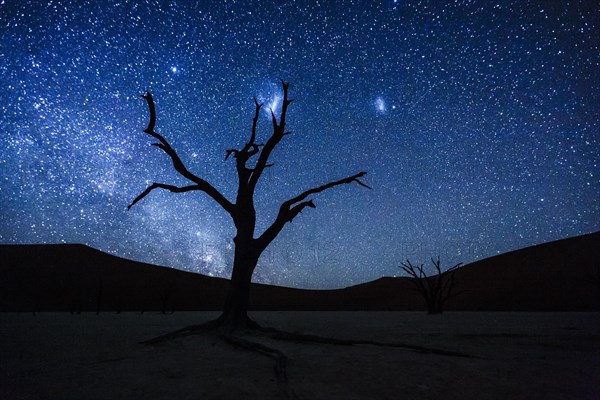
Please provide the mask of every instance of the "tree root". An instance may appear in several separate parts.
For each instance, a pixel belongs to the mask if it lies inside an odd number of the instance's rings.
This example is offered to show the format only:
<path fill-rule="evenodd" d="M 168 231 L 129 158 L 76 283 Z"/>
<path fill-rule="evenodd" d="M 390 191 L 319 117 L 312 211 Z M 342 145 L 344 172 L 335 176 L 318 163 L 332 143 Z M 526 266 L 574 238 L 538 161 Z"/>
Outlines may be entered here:
<path fill-rule="evenodd" d="M 251 341 L 235 335 L 226 334 L 222 336 L 223 339 L 234 346 L 261 354 L 271 358 L 275 361 L 274 370 L 276 381 L 281 392 L 286 399 L 297 399 L 297 397 L 288 385 L 287 370 L 287 364 L 288 358 L 284 353 L 277 349 L 269 347 L 259 343 Z"/>
<path fill-rule="evenodd" d="M 141 344 L 152 345 L 160 344 L 168 341 L 193 335 L 215 333 L 217 337 L 234 346 L 242 349 L 255 352 L 273 359 L 275 362 L 274 371 L 276 382 L 282 394 L 284 399 L 297 399 L 297 397 L 288 385 L 287 368 L 288 357 L 281 351 L 267 346 L 257 342 L 251 341 L 233 333 L 229 328 L 221 325 L 219 319 L 202 324 L 188 326 L 181 329 L 140 342 Z M 256 332 L 267 331 L 253 321 L 245 330 L 249 332 Z"/>
<path fill-rule="evenodd" d="M 247 317 L 243 321 L 236 323 L 232 323 L 219 317 L 218 319 L 208 321 L 204 323 L 195 325 L 191 325 L 165 334 L 140 342 L 140 344 L 155 345 L 175 339 L 184 337 L 200 333 L 214 331 L 227 334 L 231 334 L 235 332 L 244 331 L 261 331 L 264 329 L 258 323 Z"/>
<path fill-rule="evenodd" d="M 290 341 L 302 343 L 313 343 L 348 346 L 357 345 L 368 345 L 380 347 L 386 347 L 399 348 L 424 354 L 431 354 L 466 358 L 481 359 L 481 357 L 466 353 L 441 349 L 395 342 L 383 342 L 368 340 L 361 340 L 344 339 L 294 332 L 290 332 L 268 327 L 263 327 L 250 319 L 251 323 L 244 328 L 247 332 L 260 332 L 265 334 L 272 339 L 283 341 Z M 240 331 L 222 325 L 220 320 L 218 319 L 201 324 L 188 326 L 175 331 L 140 342 L 142 344 L 154 345 L 169 341 L 173 339 L 185 337 L 204 332 L 219 331 L 226 336 L 231 337 L 235 331 Z"/>
<path fill-rule="evenodd" d="M 195 334 L 199 331 L 207 331 L 211 329 L 209 322 L 204 324 L 196 325 L 191 325 L 153 338 L 139 342 L 140 344 L 151 345 L 155 345 L 166 342 L 171 340 L 188 336 Z"/>
<path fill-rule="evenodd" d="M 481 357 L 466 353 L 415 345 L 411 345 L 397 342 L 381 342 L 369 340 L 362 340 L 342 339 L 302 333 L 284 331 L 273 328 L 263 327 L 251 320 L 241 326 L 223 324 L 222 320 L 218 319 L 197 325 L 191 325 L 175 331 L 140 342 L 147 345 L 157 345 L 172 340 L 199 334 L 213 334 L 227 343 L 242 349 L 255 352 L 273 359 L 275 363 L 273 370 L 277 384 L 284 399 L 299 399 L 288 384 L 287 367 L 288 358 L 282 351 L 242 337 L 238 333 L 254 334 L 258 333 L 269 339 L 302 343 L 312 343 L 341 346 L 368 345 L 372 346 L 397 348 L 424 354 L 428 354 L 475 359 L 481 359 Z"/>
<path fill-rule="evenodd" d="M 431 354 L 466 358 L 481 359 L 481 357 L 466 353 L 427 347 L 394 342 L 382 342 L 367 340 L 361 340 L 341 339 L 308 334 L 296 333 L 271 329 L 264 330 L 270 333 L 269 337 L 276 340 L 302 342 L 307 343 L 315 343 L 346 346 L 359 345 L 368 345 L 380 347 L 388 347 L 399 348 L 425 354 Z"/>

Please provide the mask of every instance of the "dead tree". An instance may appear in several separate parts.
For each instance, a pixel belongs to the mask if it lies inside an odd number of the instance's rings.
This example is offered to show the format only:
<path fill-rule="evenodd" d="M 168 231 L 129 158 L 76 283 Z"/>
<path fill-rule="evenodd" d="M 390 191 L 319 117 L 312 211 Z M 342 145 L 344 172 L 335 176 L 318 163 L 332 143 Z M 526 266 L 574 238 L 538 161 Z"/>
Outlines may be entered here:
<path fill-rule="evenodd" d="M 260 256 L 286 225 L 307 208 L 315 208 L 312 196 L 329 189 L 345 184 L 356 183 L 363 187 L 370 188 L 359 179 L 367 173 L 362 172 L 306 190 L 282 203 L 275 219 L 265 231 L 259 234 L 255 231 L 256 223 L 256 212 L 254 202 L 254 196 L 257 185 L 265 169 L 273 166 L 269 159 L 273 151 L 289 133 L 286 129 L 286 120 L 288 108 L 292 101 L 288 96 L 289 83 L 282 81 L 283 100 L 279 119 L 271 109 L 272 133 L 264 144 L 257 141 L 257 126 L 262 105 L 254 98 L 255 107 L 249 139 L 242 148 L 226 150 L 225 160 L 230 158 L 234 159 L 237 173 L 237 194 L 234 202 L 228 199 L 210 183 L 189 171 L 177 153 L 164 137 L 155 131 L 156 113 L 152 95 L 148 92 L 142 96 L 147 102 L 150 115 L 149 123 L 144 132 L 158 141 L 153 145 L 165 152 L 171 159 L 174 169 L 191 183 L 185 187 L 156 182 L 147 187 L 128 207 L 129 209 L 157 188 L 176 193 L 195 191 L 203 192 L 219 204 L 231 218 L 236 229 L 233 268 L 227 296 L 221 316 L 213 324 L 217 326 L 224 326 L 229 330 L 245 327 L 255 327 L 255 323 L 247 316 L 248 302 L 251 279 Z"/>
<path fill-rule="evenodd" d="M 450 268 L 442 272 L 439 256 L 437 260 L 431 259 L 437 274 L 430 276 L 427 275 L 423 264 L 418 265 L 414 265 L 408 260 L 400 266 L 411 278 L 410 280 L 415 286 L 426 302 L 428 314 L 441 314 L 446 301 L 451 297 L 458 295 L 461 292 L 453 292 L 455 284 L 454 276 L 456 271 L 463 263 L 457 264 Z"/>
<path fill-rule="evenodd" d="M 237 194 L 234 201 L 229 200 L 211 184 L 188 170 L 181 159 L 164 137 L 155 131 L 156 113 L 152 96 L 148 91 L 143 97 L 148 105 L 150 116 L 148 127 L 143 131 L 158 141 L 154 145 L 166 153 L 170 158 L 176 171 L 191 183 L 186 186 L 177 186 L 156 182 L 147 187 L 128 207 L 129 209 L 157 188 L 176 193 L 195 191 L 203 192 L 219 204 L 231 218 L 237 232 L 233 239 L 235 248 L 232 274 L 222 314 L 216 320 L 183 328 L 142 342 L 151 345 L 189 335 L 206 332 L 215 333 L 226 342 L 238 348 L 255 352 L 273 359 L 275 377 L 283 398 L 298 398 L 288 384 L 286 368 L 287 356 L 276 348 L 250 340 L 242 329 L 249 328 L 273 340 L 279 340 L 348 346 L 362 344 L 397 348 L 424 353 L 463 357 L 472 357 L 471 355 L 398 343 L 387 343 L 359 340 L 347 340 L 286 332 L 271 328 L 261 327 L 247 316 L 251 279 L 260 256 L 287 224 L 307 208 L 315 208 L 312 196 L 340 185 L 355 183 L 366 188 L 371 188 L 360 180 L 367 172 L 362 172 L 308 189 L 282 203 L 274 220 L 263 233 L 256 233 L 256 212 L 254 204 L 254 194 L 258 183 L 265 169 L 273 166 L 269 159 L 274 149 L 289 133 L 286 129 L 287 110 L 292 101 L 288 97 L 289 84 L 282 81 L 283 101 L 279 119 L 271 109 L 272 133 L 265 143 L 257 143 L 257 126 L 262 105 L 254 98 L 255 110 L 248 142 L 241 149 L 226 149 L 225 161 L 230 158 L 235 160 L 237 175 Z"/>

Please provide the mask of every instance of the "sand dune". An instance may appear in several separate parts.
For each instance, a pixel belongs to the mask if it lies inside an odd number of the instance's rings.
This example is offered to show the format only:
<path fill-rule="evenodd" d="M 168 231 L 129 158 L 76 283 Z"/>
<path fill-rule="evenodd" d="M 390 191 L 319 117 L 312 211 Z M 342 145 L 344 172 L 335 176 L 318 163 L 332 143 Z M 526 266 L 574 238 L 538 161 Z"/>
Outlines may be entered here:
<path fill-rule="evenodd" d="M 82 245 L 0 245 L 0 311 L 114 311 L 127 311 L 218 310 L 222 305 L 227 285 L 226 280 L 141 263 L 116 257 Z M 456 274 L 457 290 L 465 292 L 447 303 L 447 310 L 564 311 L 600 310 L 600 232 L 526 248 L 476 262 L 460 268 Z M 255 284 L 251 292 L 251 309 L 259 310 L 424 310 L 423 301 L 406 278 L 382 278 L 375 281 L 338 290 L 303 290 Z"/>

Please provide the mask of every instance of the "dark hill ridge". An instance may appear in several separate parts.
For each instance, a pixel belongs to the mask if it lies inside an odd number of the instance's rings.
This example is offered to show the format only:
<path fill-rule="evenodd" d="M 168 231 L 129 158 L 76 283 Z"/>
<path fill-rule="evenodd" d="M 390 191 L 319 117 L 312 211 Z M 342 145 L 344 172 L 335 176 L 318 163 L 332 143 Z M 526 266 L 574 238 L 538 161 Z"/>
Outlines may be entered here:
<path fill-rule="evenodd" d="M 215 278 L 123 259 L 82 245 L 66 244 L 62 245 L 0 245 L 0 311 L 124 311 L 219 310 L 224 300 L 228 280 Z M 586 310 L 600 310 L 600 232 L 530 247 L 478 261 L 460 268 L 456 273 L 457 290 L 465 290 L 463 294 L 449 301 L 447 310 L 563 311 Z M 254 284 L 251 293 L 251 308 L 267 310 L 423 310 L 423 302 L 407 278 L 381 278 L 374 281 L 342 289 L 332 290 L 306 290 Z"/>

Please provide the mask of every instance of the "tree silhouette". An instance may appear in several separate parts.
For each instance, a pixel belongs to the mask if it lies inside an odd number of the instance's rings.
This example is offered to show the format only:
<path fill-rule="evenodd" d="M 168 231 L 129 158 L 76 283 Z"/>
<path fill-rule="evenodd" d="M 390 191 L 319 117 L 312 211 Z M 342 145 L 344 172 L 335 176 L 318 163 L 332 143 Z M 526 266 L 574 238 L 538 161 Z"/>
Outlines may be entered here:
<path fill-rule="evenodd" d="M 450 268 L 442 272 L 439 256 L 437 260 L 431 259 L 437 274 L 430 276 L 426 274 L 423 264 L 418 265 L 414 265 L 408 260 L 400 266 L 405 272 L 411 276 L 411 281 L 427 303 L 427 310 L 429 314 L 442 314 L 444 305 L 449 298 L 460 294 L 460 292 L 453 293 L 455 283 L 454 276 L 455 272 L 463 263 L 457 264 Z"/>
<path fill-rule="evenodd" d="M 285 136 L 291 132 L 286 131 L 286 120 L 288 108 L 292 101 L 288 96 L 289 83 L 282 81 L 283 101 L 279 120 L 271 109 L 272 134 L 264 144 L 257 142 L 257 128 L 259 116 L 262 105 L 254 97 L 255 109 L 249 140 L 241 149 L 226 149 L 225 161 L 231 157 L 235 159 L 238 182 L 237 194 L 234 202 L 230 201 L 210 183 L 189 171 L 177 153 L 163 136 L 155 132 L 156 118 L 155 104 L 149 91 L 143 97 L 148 104 L 150 119 L 147 128 L 143 131 L 157 140 L 153 145 L 164 151 L 171 159 L 175 170 L 189 181 L 190 185 L 180 187 L 156 182 L 147 187 L 128 207 L 129 209 L 156 189 L 162 189 L 177 193 L 196 191 L 204 192 L 221 206 L 230 216 L 236 229 L 233 268 L 227 296 L 222 314 L 213 324 L 219 326 L 226 326 L 230 331 L 242 327 L 253 327 L 257 326 L 247 315 L 249 294 L 251 279 L 260 256 L 286 225 L 306 208 L 316 208 L 311 196 L 343 184 L 356 183 L 364 187 L 370 188 L 360 180 L 367 172 L 362 172 L 306 190 L 281 204 L 277 216 L 270 226 L 258 236 L 256 232 L 256 212 L 254 202 L 254 196 L 257 185 L 265 169 L 274 166 L 269 161 L 272 152 Z M 256 158 L 255 164 L 249 164 Z"/>

